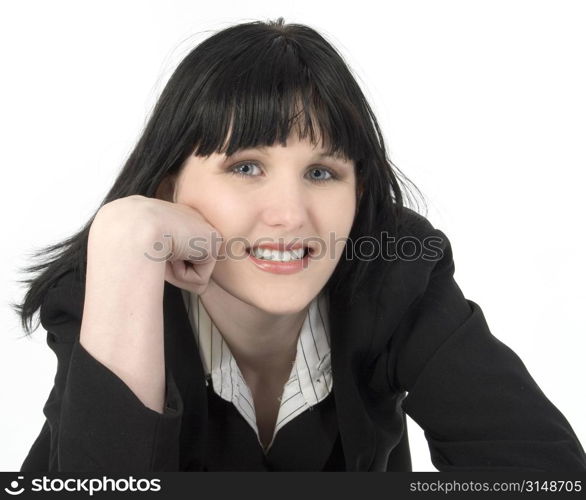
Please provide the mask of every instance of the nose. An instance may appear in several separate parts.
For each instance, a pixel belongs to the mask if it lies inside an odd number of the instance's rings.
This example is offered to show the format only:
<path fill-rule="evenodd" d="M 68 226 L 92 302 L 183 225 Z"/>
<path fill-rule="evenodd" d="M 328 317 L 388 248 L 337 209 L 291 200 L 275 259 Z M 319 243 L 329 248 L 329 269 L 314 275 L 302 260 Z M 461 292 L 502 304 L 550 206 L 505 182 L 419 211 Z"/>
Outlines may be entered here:
<path fill-rule="evenodd" d="M 307 197 L 303 187 L 297 182 L 290 179 L 287 181 L 283 180 L 279 183 L 272 183 L 261 196 L 261 219 L 263 223 L 269 226 L 281 227 L 282 230 L 294 232 L 305 224 L 307 220 Z"/>

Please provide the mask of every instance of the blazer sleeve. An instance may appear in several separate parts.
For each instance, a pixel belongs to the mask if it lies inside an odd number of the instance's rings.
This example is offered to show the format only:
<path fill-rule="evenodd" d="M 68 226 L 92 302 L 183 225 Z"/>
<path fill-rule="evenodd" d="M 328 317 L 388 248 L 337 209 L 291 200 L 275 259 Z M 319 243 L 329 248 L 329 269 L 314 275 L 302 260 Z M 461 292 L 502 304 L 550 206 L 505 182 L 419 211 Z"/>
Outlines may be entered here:
<path fill-rule="evenodd" d="M 83 298 L 79 283 L 75 283 L 69 273 L 48 291 L 41 309 L 41 323 L 47 332 L 47 345 L 57 356 L 57 368 L 53 387 L 43 408 L 46 420 L 21 467 L 22 472 L 138 472 L 177 471 L 179 466 L 179 435 L 183 410 L 181 397 L 171 372 L 166 367 L 166 390 L 164 412 L 159 413 L 145 406 L 121 379 L 87 352 L 79 342 Z"/>
<path fill-rule="evenodd" d="M 389 358 L 388 375 L 394 389 L 408 392 L 402 404 L 405 411 L 423 430 L 429 446 L 432 462 L 439 471 L 486 471 L 505 470 L 573 472 L 586 470 L 586 457 L 583 448 L 568 421 L 540 389 L 517 354 L 492 334 L 480 306 L 473 301 L 465 298 L 454 278 L 455 266 L 450 242 L 442 231 L 432 228 L 432 234 L 441 238 L 442 256 L 433 263 L 428 282 L 409 320 L 410 325 L 400 337 L 392 339 L 393 353 Z"/>

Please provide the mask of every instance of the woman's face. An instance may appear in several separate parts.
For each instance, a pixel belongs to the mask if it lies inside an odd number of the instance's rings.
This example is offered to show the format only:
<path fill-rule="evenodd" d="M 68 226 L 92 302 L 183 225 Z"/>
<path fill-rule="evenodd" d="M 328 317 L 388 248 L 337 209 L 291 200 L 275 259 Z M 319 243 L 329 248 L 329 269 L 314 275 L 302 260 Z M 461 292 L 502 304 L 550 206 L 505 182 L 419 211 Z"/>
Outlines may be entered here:
<path fill-rule="evenodd" d="M 229 158 L 220 154 L 212 154 L 209 158 L 190 156 L 178 176 L 175 186 L 174 201 L 197 209 L 224 238 L 211 280 L 228 293 L 245 302 L 266 312 L 279 315 L 299 312 L 319 293 L 333 272 L 341 256 L 354 219 L 356 207 L 356 181 L 353 161 L 321 155 L 322 150 L 305 139 L 301 140 L 295 135 L 290 135 L 286 147 L 280 145 L 239 151 Z M 311 246 L 312 253 L 298 271 L 288 274 L 270 272 L 259 267 L 250 256 L 247 248 L 270 242 L 287 244 L 293 242 Z"/>

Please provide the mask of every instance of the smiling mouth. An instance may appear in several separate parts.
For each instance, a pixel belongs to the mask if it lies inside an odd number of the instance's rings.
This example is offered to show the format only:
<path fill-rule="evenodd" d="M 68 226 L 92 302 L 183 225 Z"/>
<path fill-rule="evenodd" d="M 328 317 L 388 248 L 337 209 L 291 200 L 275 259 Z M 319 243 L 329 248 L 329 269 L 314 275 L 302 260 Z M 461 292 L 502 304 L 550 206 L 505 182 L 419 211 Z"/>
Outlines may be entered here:
<path fill-rule="evenodd" d="M 301 258 L 293 259 L 290 260 L 301 260 L 308 256 L 312 258 L 314 251 L 311 247 L 305 246 L 303 248 L 303 254 Z M 259 259 L 264 260 L 270 261 L 274 261 L 278 262 L 278 260 L 276 260 L 269 258 L 263 258 L 263 256 L 251 252 L 252 248 L 253 247 L 248 247 L 247 246 L 246 251 L 247 254 Z M 255 249 L 256 249 L 260 247 L 255 247 Z"/>

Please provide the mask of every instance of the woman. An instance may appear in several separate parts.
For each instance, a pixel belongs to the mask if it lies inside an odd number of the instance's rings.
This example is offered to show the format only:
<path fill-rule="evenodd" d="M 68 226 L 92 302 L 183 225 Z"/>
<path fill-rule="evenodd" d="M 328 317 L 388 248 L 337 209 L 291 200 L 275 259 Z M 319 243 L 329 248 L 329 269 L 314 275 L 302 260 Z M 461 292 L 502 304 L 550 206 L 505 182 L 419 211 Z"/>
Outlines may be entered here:
<path fill-rule="evenodd" d="M 426 431 L 433 463 L 440 470 L 586 470 L 585 452 L 567 420 L 540 390 L 518 357 L 491 334 L 479 305 L 465 298 L 453 278 L 454 266 L 449 239 L 422 216 L 403 206 L 404 183 L 388 158 L 377 121 L 345 62 L 325 39 L 306 25 L 284 25 L 282 18 L 274 22 L 245 23 L 223 30 L 204 41 L 180 63 L 164 90 L 142 136 L 101 207 L 78 235 L 48 250 L 59 252 L 33 281 L 20 309 L 25 330 L 37 309 L 58 363 L 55 384 L 44 408 L 47 420 L 22 465 L 22 471 L 304 470 L 389 471 L 411 470 L 405 412 Z"/>

